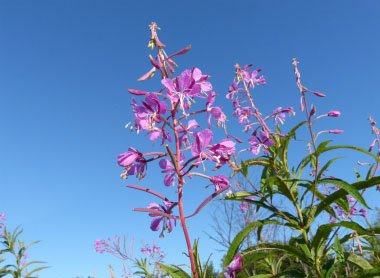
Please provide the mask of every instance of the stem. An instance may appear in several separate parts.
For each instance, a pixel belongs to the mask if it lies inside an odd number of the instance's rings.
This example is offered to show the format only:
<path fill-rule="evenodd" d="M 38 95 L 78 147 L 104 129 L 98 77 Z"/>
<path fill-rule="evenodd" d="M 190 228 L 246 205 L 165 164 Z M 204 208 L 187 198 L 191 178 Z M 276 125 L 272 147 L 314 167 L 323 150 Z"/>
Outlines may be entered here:
<path fill-rule="evenodd" d="M 251 181 L 247 178 L 246 179 L 247 181 L 252 187 L 261 198 L 270 206 L 274 209 L 278 211 L 278 213 L 282 215 L 282 217 L 288 221 L 290 222 L 288 223 L 294 223 L 294 221 L 292 220 L 276 207 L 269 201 L 263 196 L 261 192 L 257 190 L 257 189 Z"/>
<path fill-rule="evenodd" d="M 181 168 L 180 156 L 181 152 L 180 148 L 178 132 L 177 125 L 178 121 L 175 116 L 176 112 L 173 102 L 171 102 L 172 111 L 173 128 L 175 137 L 176 149 L 176 159 L 175 163 L 178 180 L 178 205 L 180 217 L 180 220 L 186 241 L 188 252 L 190 258 L 191 266 L 192 273 L 194 278 L 198 278 L 198 277 L 194 260 L 193 251 L 186 225 L 186 221 L 183 210 L 183 197 L 182 199 L 183 190 L 182 192 L 184 180 L 180 170 Z M 170 153 L 170 148 L 167 148 L 171 157 L 173 158 L 173 154 Z"/>
<path fill-rule="evenodd" d="M 151 194 L 156 196 L 160 198 L 165 201 L 169 201 L 169 199 L 162 195 L 150 189 L 138 186 L 132 185 L 126 185 L 126 187 L 127 187 L 139 190 L 144 191 Z"/>

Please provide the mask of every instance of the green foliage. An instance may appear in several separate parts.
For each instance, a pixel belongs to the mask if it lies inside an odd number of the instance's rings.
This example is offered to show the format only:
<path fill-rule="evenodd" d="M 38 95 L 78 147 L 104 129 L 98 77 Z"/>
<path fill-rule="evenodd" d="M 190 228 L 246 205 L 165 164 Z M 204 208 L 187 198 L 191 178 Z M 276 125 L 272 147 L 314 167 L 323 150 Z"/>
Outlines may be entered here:
<path fill-rule="evenodd" d="M 365 154 L 374 159 L 377 166 L 380 158 L 363 149 L 351 146 L 328 146 L 332 141 L 325 141 L 319 144 L 313 152 L 301 159 L 297 167 L 289 169 L 288 150 L 291 140 L 295 138 L 295 131 L 308 122 L 302 122 L 295 127 L 283 138 L 277 136 L 272 138 L 276 144 L 269 148 L 270 153 L 264 156 L 241 162 L 232 176 L 240 172 L 248 181 L 250 167 L 261 167 L 260 188 L 254 192 L 241 191 L 227 196 L 224 200 L 244 202 L 256 205 L 257 209 L 264 209 L 272 213 L 270 217 L 251 223 L 236 235 L 228 251 L 224 261 L 224 267 L 227 267 L 237 253 L 243 256 L 243 269 L 237 277 L 318 277 L 322 278 L 335 277 L 380 277 L 380 248 L 379 241 L 380 229 L 376 227 L 365 228 L 350 219 L 350 205 L 346 196 L 351 196 L 364 207 L 370 208 L 362 195 L 364 190 L 380 184 L 380 177 L 374 177 L 373 166 L 369 171 L 364 181 L 356 169 L 355 171 L 358 181 L 353 183 L 337 178 L 325 177 L 324 173 L 339 157 L 331 159 L 319 168 L 320 155 L 339 149 L 354 150 Z M 260 242 L 260 232 L 265 225 L 282 225 L 297 235 L 289 238 L 289 242 Z M 336 217 L 333 205 L 339 206 L 347 215 L 343 221 L 316 226 L 321 220 L 320 213 L 325 212 L 332 217 Z M 254 228 L 258 230 L 258 245 L 239 251 L 240 247 L 247 236 Z M 355 252 L 346 252 L 342 245 L 351 240 L 357 241 Z M 326 196 L 319 188 L 320 185 L 336 186 L 337 190 Z M 312 179 L 303 179 L 303 172 L 309 164 L 315 171 Z M 286 208 L 279 209 L 273 202 L 275 196 L 286 199 Z M 343 231 L 350 230 L 346 235 L 340 237 L 339 228 Z M 255 200 L 246 199 L 250 196 L 254 196 Z"/>
<path fill-rule="evenodd" d="M 48 267 L 44 266 L 40 266 L 35 268 L 31 270 L 30 268 L 36 264 L 41 264 L 46 263 L 41 261 L 32 261 L 26 262 L 27 254 L 26 252 L 30 247 L 39 242 L 40 241 L 35 241 L 27 245 L 25 245 L 24 241 L 19 238 L 23 230 L 18 227 L 12 232 L 8 231 L 4 226 L 3 235 L 0 237 L 3 247 L 0 251 L 0 263 L 5 262 L 5 256 L 6 254 L 15 261 L 13 264 L 7 264 L 0 268 L 0 277 L 3 277 L 9 275 L 14 278 L 35 278 L 36 273 Z"/>

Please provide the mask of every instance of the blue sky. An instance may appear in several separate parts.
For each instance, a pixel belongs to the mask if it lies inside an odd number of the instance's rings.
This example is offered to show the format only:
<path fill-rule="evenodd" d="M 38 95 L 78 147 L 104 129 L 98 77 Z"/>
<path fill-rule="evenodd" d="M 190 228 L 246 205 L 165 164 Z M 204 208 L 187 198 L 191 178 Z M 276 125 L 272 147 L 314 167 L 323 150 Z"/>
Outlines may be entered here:
<path fill-rule="evenodd" d="M 294 106 L 300 120 L 298 93 L 291 63 L 293 56 L 299 60 L 302 79 L 305 86 L 327 94 L 327 99 L 312 99 L 321 114 L 333 110 L 342 110 L 342 117 L 326 121 L 315 127 L 323 129 L 344 129 L 345 134 L 334 137 L 339 144 L 353 144 L 367 149 L 372 140 L 369 123 L 366 119 L 369 115 L 380 122 L 378 75 L 380 58 L 380 2 L 376 1 L 289 1 L 107 1 L 90 0 L 41 1 L 0 1 L 0 128 L 0 211 L 7 213 L 9 226 L 23 225 L 26 241 L 43 240 L 30 253 L 31 258 L 46 261 L 51 268 L 40 273 L 41 278 L 59 278 L 92 275 L 95 268 L 99 278 L 108 276 L 108 263 L 117 264 L 110 256 L 95 254 L 92 241 L 116 234 L 134 236 L 137 243 L 154 239 L 167 252 L 167 263 L 186 263 L 184 240 L 179 227 L 171 234 L 162 239 L 149 230 L 150 217 L 132 211 L 132 207 L 145 207 L 154 198 L 125 188 L 126 182 L 118 178 L 122 170 L 116 163 L 117 154 L 124 152 L 131 146 L 147 149 L 151 148 L 151 142 L 143 136 L 130 135 L 123 126 L 133 118 L 130 108 L 131 97 L 126 91 L 126 87 L 153 91 L 160 88 L 159 79 L 137 84 L 136 79 L 151 68 L 147 56 L 151 52 L 146 48 L 149 38 L 148 25 L 155 20 L 161 28 L 160 39 L 168 45 L 167 52 L 172 53 L 192 43 L 192 48 L 188 54 L 175 60 L 181 65 L 177 73 L 186 68 L 198 67 L 211 76 L 215 91 L 222 96 L 218 101 L 231 119 L 231 130 L 237 133 L 240 129 L 232 118 L 230 105 L 223 96 L 233 79 L 234 63 L 253 63 L 262 69 L 268 84 L 256 90 L 255 101 L 265 114 L 280 106 Z M 204 231 L 209 231 L 210 210 L 206 209 L 189 223 L 192 239 L 200 237 L 201 256 L 206 260 L 210 252 L 218 246 L 204 235 Z M 210 192 L 197 183 L 186 188 L 185 210 L 191 212 L 198 202 Z M 158 171 L 152 169 L 149 176 L 140 183 L 173 195 L 175 190 L 155 183 L 163 178 Z M 338 165 L 335 169 L 340 176 L 354 177 L 352 169 L 358 156 L 348 153 L 344 157 L 350 163 Z M 215 263 L 219 265 L 218 259 L 224 254 L 215 254 Z M 374 206 L 378 197 L 368 197 Z M 132 177 L 128 183 L 138 183 Z"/>

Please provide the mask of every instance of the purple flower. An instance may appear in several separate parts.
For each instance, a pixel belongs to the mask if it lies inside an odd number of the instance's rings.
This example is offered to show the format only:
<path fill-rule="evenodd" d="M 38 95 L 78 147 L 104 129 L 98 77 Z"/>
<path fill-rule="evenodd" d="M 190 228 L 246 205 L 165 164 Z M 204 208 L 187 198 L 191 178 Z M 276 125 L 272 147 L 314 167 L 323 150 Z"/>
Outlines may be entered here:
<path fill-rule="evenodd" d="M 199 97 L 202 89 L 201 85 L 193 80 L 193 74 L 191 70 L 187 69 L 180 76 L 175 78 L 175 82 L 169 78 L 165 78 L 160 81 L 165 87 L 167 89 L 168 95 L 171 101 L 175 102 L 179 101 L 181 109 L 182 109 L 184 114 L 186 114 L 185 110 L 190 108 L 192 99 L 197 96 Z M 195 76 L 198 78 L 199 76 L 196 72 Z"/>
<path fill-rule="evenodd" d="M 195 83 L 200 85 L 202 93 L 203 91 L 204 93 L 212 90 L 212 86 L 210 82 L 206 81 L 209 77 L 208 75 L 202 75 L 202 73 L 200 69 L 198 68 L 194 68 L 192 71 L 192 77 Z"/>
<path fill-rule="evenodd" d="M 143 247 L 145 248 L 141 248 L 140 251 L 146 255 L 149 256 L 150 255 L 152 250 L 151 249 L 147 244 L 146 246 Z"/>
<path fill-rule="evenodd" d="M 211 161 L 213 161 L 217 163 L 216 169 L 217 168 L 218 169 L 219 168 L 229 161 L 231 157 L 235 152 L 235 144 L 236 143 L 231 140 L 226 138 L 221 141 L 221 142 L 210 147 L 209 152 L 211 155 L 209 156 Z"/>
<path fill-rule="evenodd" d="M 129 151 L 119 155 L 118 156 L 118 164 L 123 167 L 129 167 L 135 163 L 137 161 L 141 159 L 144 159 L 143 154 L 131 147 L 127 150 Z"/>
<path fill-rule="evenodd" d="M 125 167 L 125 169 L 122 175 L 121 176 L 122 178 L 126 178 L 130 175 L 136 175 L 140 180 L 144 177 L 145 177 L 147 170 L 147 163 L 142 153 L 131 147 L 128 150 L 128 152 L 118 155 L 118 164 L 123 167 Z"/>
<path fill-rule="evenodd" d="M 210 181 L 214 184 L 215 188 L 215 192 L 221 190 L 221 189 L 225 189 L 229 187 L 230 187 L 229 178 L 223 175 L 217 175 L 219 176 L 214 176 L 210 178 Z"/>
<path fill-rule="evenodd" d="M 159 163 L 160 168 L 163 169 L 162 173 L 169 173 L 171 174 L 166 175 L 164 178 L 164 184 L 167 186 L 174 185 L 174 178 L 176 174 L 175 169 L 172 163 L 172 162 L 167 159 L 161 159 Z M 183 153 L 181 153 L 181 155 L 180 159 L 181 159 L 180 163 L 182 163 L 185 159 L 185 157 Z M 169 172 L 173 172 L 171 173 Z"/>
<path fill-rule="evenodd" d="M 161 231 L 160 237 L 164 236 L 163 232 L 168 229 L 168 232 L 171 232 L 173 228 L 172 224 L 171 219 L 161 215 L 162 214 L 150 213 L 149 212 L 149 216 L 154 217 L 156 218 L 152 220 L 150 227 L 152 231 L 157 231 L 161 228 L 161 223 L 163 223 L 162 233 Z M 164 202 L 164 206 L 156 203 L 153 203 L 149 204 L 147 208 L 150 209 L 163 212 L 170 215 L 172 214 L 172 207 L 173 209 L 175 203 L 168 201 Z M 174 219 L 174 221 L 174 226 L 176 223 Z"/>
<path fill-rule="evenodd" d="M 254 132 L 254 137 L 249 138 L 248 140 L 251 145 L 251 151 L 254 155 L 258 155 L 260 151 L 261 147 L 262 147 L 265 154 L 269 155 L 268 147 L 270 147 L 274 145 L 274 141 L 273 140 L 269 138 L 268 134 L 264 131 L 261 131 L 260 133 L 260 137 L 258 137 Z"/>
<path fill-rule="evenodd" d="M 97 239 L 94 244 L 95 250 L 96 252 L 103 253 L 106 249 L 108 246 L 106 242 L 102 239 Z"/>
<path fill-rule="evenodd" d="M 261 70 L 262 69 L 255 70 L 251 72 L 248 71 L 248 68 L 252 65 L 247 65 L 249 66 L 245 66 L 243 71 L 242 72 L 243 78 L 245 82 L 249 83 L 249 86 L 253 86 L 252 87 L 256 84 L 258 84 L 265 85 L 266 83 L 265 79 L 263 76 L 259 76 L 258 78 L 258 74 Z"/>
<path fill-rule="evenodd" d="M 200 127 L 196 121 L 197 120 L 189 120 L 189 122 L 183 126 L 177 126 L 177 129 L 179 134 L 183 133 L 179 138 L 180 147 L 182 148 L 183 145 L 188 146 L 189 144 L 189 139 L 188 135 L 192 135 L 190 134 L 194 133 L 190 131 L 194 129 Z"/>
<path fill-rule="evenodd" d="M 206 106 L 207 114 L 210 112 L 211 117 L 218 121 L 218 125 L 220 125 L 220 123 L 224 123 L 226 121 L 226 117 L 221 108 L 222 107 L 211 107 L 211 106 L 214 102 L 217 95 L 215 92 L 210 92 L 208 96 Z M 210 118 L 208 119 L 209 125 L 211 125 Z"/>
<path fill-rule="evenodd" d="M 289 114 L 293 112 L 293 108 L 291 107 L 287 107 L 289 108 L 282 109 L 282 107 L 278 107 L 278 108 L 274 110 L 272 116 L 273 114 L 275 124 L 277 125 L 279 123 L 284 124 L 285 119 L 286 115 L 285 113 L 289 113 Z"/>
<path fill-rule="evenodd" d="M 235 256 L 229 265 L 225 268 L 224 273 L 224 278 L 235 278 L 237 273 L 241 271 L 242 267 L 242 257 L 240 254 L 236 254 Z"/>
<path fill-rule="evenodd" d="M 249 207 L 249 204 L 246 202 L 241 202 L 239 206 L 241 210 L 241 211 L 244 215 L 245 213 Z"/>
<path fill-rule="evenodd" d="M 155 242 L 153 242 L 153 253 L 158 254 L 156 255 L 161 255 L 162 253 L 160 249 L 160 247 L 156 246 Z"/>
<path fill-rule="evenodd" d="M 200 132 L 195 132 L 194 135 L 195 140 L 192 145 L 191 148 L 191 152 L 193 156 L 197 156 L 198 160 L 196 161 L 196 165 L 199 165 L 201 161 L 207 159 L 208 155 L 206 152 L 207 147 L 211 142 L 213 138 L 213 134 L 211 130 L 210 129 L 206 129 Z"/>
<path fill-rule="evenodd" d="M 0 213 L 0 220 L 6 221 L 6 216 L 4 212 Z"/>
<path fill-rule="evenodd" d="M 249 203 L 247 202 L 241 202 L 240 205 L 239 204 L 242 213 L 245 214 L 246 211 L 249 207 Z M 244 199 L 250 200 L 254 200 L 254 197 L 253 196 L 249 196 Z"/>
<path fill-rule="evenodd" d="M 363 208 L 359 210 L 360 216 L 365 217 L 363 218 L 367 218 L 368 217 L 367 212 L 364 208 Z"/>
<path fill-rule="evenodd" d="M 238 85 L 235 80 L 234 80 L 231 86 L 229 86 L 227 95 L 226 96 L 227 99 L 234 99 L 237 94 L 239 89 L 238 90 Z"/>
<path fill-rule="evenodd" d="M 136 115 L 135 125 L 138 131 L 143 130 L 147 130 L 151 132 L 150 140 L 154 140 L 158 139 L 163 130 L 155 125 L 162 122 L 161 115 L 164 115 L 167 111 L 167 104 L 163 101 L 160 102 L 158 96 L 153 93 L 148 93 L 145 97 L 145 101 L 142 101 L 142 106 L 137 104 L 136 100 L 133 97 L 133 103 L 132 105 L 134 114 Z"/>

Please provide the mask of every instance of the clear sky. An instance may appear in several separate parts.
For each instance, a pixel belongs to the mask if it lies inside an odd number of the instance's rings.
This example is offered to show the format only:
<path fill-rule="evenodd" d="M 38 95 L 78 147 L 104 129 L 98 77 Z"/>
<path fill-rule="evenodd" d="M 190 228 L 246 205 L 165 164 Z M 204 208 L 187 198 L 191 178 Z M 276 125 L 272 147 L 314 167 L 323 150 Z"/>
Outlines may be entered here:
<path fill-rule="evenodd" d="M 188 54 L 176 60 L 181 66 L 178 72 L 195 66 L 210 75 L 215 91 L 223 96 L 218 101 L 231 119 L 231 129 L 236 133 L 240 129 L 232 118 L 230 105 L 223 97 L 233 78 L 235 62 L 243 64 L 253 63 L 262 69 L 268 84 L 257 89 L 255 100 L 265 114 L 279 107 L 295 106 L 299 120 L 299 97 L 291 63 L 293 56 L 299 60 L 304 85 L 328 95 L 326 99 L 313 99 L 320 113 L 336 110 L 342 111 L 342 117 L 325 122 L 320 128 L 345 130 L 344 134 L 336 137 L 338 143 L 351 144 L 367 148 L 372 140 L 369 123 L 366 119 L 369 115 L 380 122 L 379 98 L 380 54 L 380 2 L 376 0 L 358 1 L 351 0 L 329 1 L 280 0 L 276 1 L 154 1 L 56 0 L 10 1 L 0 0 L 0 211 L 6 212 L 11 227 L 21 224 L 25 231 L 24 236 L 27 241 L 43 240 L 29 252 L 32 259 L 47 261 L 50 268 L 39 273 L 41 278 L 68 278 L 93 274 L 95 267 L 98 277 L 108 277 L 108 263 L 120 266 L 109 256 L 94 253 L 93 240 L 117 234 L 135 236 L 138 248 L 140 241 L 151 242 L 154 238 L 166 253 L 168 263 L 187 263 L 184 242 L 180 227 L 163 239 L 149 230 L 150 218 L 142 213 L 132 213 L 132 207 L 144 207 L 155 199 L 142 193 L 124 188 L 126 183 L 118 177 L 122 170 L 116 163 L 116 156 L 132 146 L 148 150 L 152 143 L 143 136 L 130 135 L 123 126 L 133 118 L 130 108 L 131 97 L 126 91 L 126 87 L 154 91 L 160 88 L 159 79 L 138 85 L 136 79 L 151 68 L 147 56 L 151 52 L 146 48 L 149 38 L 148 25 L 155 20 L 161 28 L 160 39 L 168 45 L 167 52 L 172 53 L 192 43 L 192 48 Z M 208 228 L 210 210 L 205 209 L 197 218 L 188 221 L 192 239 L 201 236 L 200 247 L 203 261 L 217 246 L 204 235 Z M 205 189 L 199 184 L 191 184 L 185 190 L 185 206 L 188 213 L 213 189 Z M 149 176 L 140 183 L 173 196 L 175 190 L 162 185 L 162 175 L 152 168 Z M 350 153 L 345 156 L 349 163 L 336 168 L 341 177 L 346 174 L 352 179 L 352 166 L 357 158 Z M 369 198 L 374 205 L 379 204 L 378 196 Z M 224 254 L 215 254 L 215 263 L 219 266 L 219 258 Z M 138 183 L 132 177 L 128 183 Z"/>

